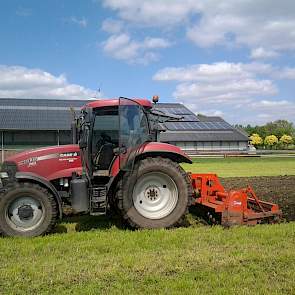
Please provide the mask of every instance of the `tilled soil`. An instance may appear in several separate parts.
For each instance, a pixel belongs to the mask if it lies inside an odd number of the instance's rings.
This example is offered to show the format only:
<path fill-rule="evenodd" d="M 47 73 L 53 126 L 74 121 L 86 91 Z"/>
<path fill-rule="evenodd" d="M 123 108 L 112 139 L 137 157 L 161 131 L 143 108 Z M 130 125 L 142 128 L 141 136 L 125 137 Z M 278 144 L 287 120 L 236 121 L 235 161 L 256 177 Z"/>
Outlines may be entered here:
<path fill-rule="evenodd" d="M 251 185 L 259 199 L 272 202 L 278 204 L 283 213 L 284 218 L 289 221 L 295 221 L 295 176 L 275 176 L 273 177 L 245 177 L 225 178 L 221 178 L 222 183 L 226 189 L 226 190 L 244 188 Z"/>

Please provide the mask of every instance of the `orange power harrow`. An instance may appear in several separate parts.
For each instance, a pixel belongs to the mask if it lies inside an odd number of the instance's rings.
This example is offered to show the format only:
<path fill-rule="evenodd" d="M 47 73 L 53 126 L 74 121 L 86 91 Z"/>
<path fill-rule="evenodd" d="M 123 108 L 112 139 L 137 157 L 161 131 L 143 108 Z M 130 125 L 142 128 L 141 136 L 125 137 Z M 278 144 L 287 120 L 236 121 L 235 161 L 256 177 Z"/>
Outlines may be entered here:
<path fill-rule="evenodd" d="M 235 225 L 254 225 L 260 223 L 273 223 L 277 222 L 281 219 L 282 213 L 277 204 L 262 201 L 258 199 L 253 189 L 249 186 L 243 189 L 226 191 L 220 182 L 216 174 L 190 174 L 193 187 L 196 193 L 196 199 L 194 204 L 201 215 L 212 223 L 220 224 L 227 227 Z"/>

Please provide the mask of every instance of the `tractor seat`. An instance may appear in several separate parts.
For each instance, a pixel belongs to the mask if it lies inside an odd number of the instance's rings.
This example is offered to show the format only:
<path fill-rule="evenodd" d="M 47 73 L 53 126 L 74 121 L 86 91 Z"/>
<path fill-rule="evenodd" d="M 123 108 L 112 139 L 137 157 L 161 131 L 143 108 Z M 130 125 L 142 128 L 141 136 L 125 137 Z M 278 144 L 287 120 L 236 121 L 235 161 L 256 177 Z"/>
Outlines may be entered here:
<path fill-rule="evenodd" d="M 109 168 L 114 157 L 114 153 L 113 148 L 114 150 L 114 144 L 110 143 L 106 143 L 102 145 L 94 157 L 94 164 L 97 170 L 109 170 Z"/>

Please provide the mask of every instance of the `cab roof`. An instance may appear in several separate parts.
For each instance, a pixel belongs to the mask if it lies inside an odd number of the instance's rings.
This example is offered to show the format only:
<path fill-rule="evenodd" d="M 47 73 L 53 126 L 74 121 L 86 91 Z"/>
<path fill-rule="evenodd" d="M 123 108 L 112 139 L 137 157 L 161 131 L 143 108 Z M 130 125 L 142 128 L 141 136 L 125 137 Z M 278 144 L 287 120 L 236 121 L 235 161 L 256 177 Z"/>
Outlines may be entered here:
<path fill-rule="evenodd" d="M 87 103 L 85 107 L 94 108 L 106 107 L 111 106 L 118 106 L 119 104 L 119 98 L 115 98 L 117 99 L 102 99 Z M 152 108 L 152 102 L 146 99 L 137 99 L 139 98 L 133 99 L 127 99 L 123 98 L 127 101 L 130 100 L 134 101 L 140 105 L 146 108 Z"/>

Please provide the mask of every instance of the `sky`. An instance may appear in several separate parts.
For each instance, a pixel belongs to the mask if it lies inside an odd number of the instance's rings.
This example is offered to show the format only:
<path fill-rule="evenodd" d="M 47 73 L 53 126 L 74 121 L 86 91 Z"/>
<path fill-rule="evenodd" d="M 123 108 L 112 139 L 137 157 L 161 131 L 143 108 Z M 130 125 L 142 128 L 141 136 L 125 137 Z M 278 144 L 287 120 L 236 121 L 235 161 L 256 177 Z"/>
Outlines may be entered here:
<path fill-rule="evenodd" d="M 196 113 L 223 117 L 227 121 L 234 124 L 261 124 L 279 119 L 285 119 L 295 122 L 295 0 L 287 0 L 138 0 L 0 0 L 0 97 L 17 98 L 87 99 L 91 98 L 138 97 L 150 99 L 154 95 L 160 95 L 160 102 L 178 102 L 184 104 Z"/>

